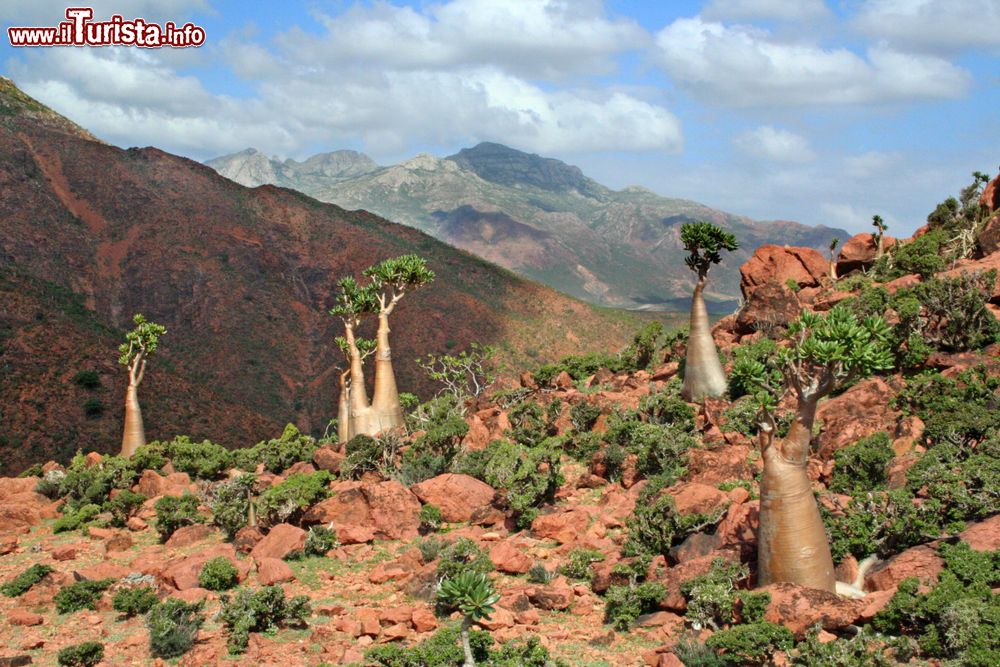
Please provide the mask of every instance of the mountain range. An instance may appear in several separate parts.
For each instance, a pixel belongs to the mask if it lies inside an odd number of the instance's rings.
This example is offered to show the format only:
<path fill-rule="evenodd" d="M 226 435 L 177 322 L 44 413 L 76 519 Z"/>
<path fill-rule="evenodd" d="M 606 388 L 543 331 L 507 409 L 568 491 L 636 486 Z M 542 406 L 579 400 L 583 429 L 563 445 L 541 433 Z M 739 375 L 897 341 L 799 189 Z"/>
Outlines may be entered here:
<path fill-rule="evenodd" d="M 807 226 L 788 221 L 762 222 L 720 211 L 690 200 L 663 197 L 637 185 L 615 191 L 586 176 L 578 167 L 494 143 L 482 143 L 441 159 L 425 153 L 396 165 L 380 166 L 365 154 L 344 150 L 315 155 L 302 162 L 270 158 L 253 148 L 205 162 L 224 176 L 249 187 L 270 183 L 296 189 L 316 198 L 351 209 L 363 209 L 426 232 L 443 241 L 564 292 L 596 304 L 631 309 L 686 309 L 692 284 L 691 274 L 682 260 L 686 253 L 679 239 L 682 223 L 699 219 L 714 222 L 736 233 L 742 248 L 728 255 L 712 276 L 707 296 L 718 312 L 731 312 L 739 295 L 739 267 L 760 244 L 771 243 L 811 247 L 825 251 L 832 237 L 847 239 L 849 234 L 841 229 Z"/>
<path fill-rule="evenodd" d="M 418 253 L 438 276 L 432 285 L 408 295 L 392 315 L 393 345 L 400 388 L 428 399 L 437 389 L 415 361 L 424 354 L 464 350 L 474 341 L 499 346 L 501 360 L 523 367 L 582 351 L 619 349 L 640 323 L 635 315 L 590 306 L 443 243 L 414 228 L 392 223 L 366 211 L 350 211 L 274 185 L 245 188 L 197 162 L 150 147 L 124 150 L 105 143 L 19 90 L 10 80 L 0 77 L 0 474 L 15 472 L 28 462 L 67 458 L 74 450 L 118 451 L 127 373 L 116 362 L 116 349 L 136 312 L 168 328 L 139 392 L 150 440 L 183 433 L 237 447 L 278 435 L 286 421 L 318 436 L 336 413 L 337 369 L 343 361 L 332 340 L 343 328 L 327 311 L 335 304 L 336 280 L 396 254 Z M 351 172 L 360 157 L 339 164 L 329 157 L 304 163 L 316 176 Z"/>

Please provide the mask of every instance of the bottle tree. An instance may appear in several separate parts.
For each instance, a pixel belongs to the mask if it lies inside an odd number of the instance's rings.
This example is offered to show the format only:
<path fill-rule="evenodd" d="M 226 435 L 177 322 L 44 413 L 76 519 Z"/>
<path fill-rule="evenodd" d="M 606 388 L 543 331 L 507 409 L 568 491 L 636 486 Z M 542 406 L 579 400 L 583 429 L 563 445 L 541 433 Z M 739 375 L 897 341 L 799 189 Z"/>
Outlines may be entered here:
<path fill-rule="evenodd" d="M 876 231 L 874 235 L 876 247 L 874 260 L 879 260 L 884 254 L 884 235 L 887 229 L 887 225 L 883 220 L 881 216 L 876 214 L 872 219 L 872 225 Z"/>
<path fill-rule="evenodd" d="M 347 362 L 347 369 L 338 369 L 340 394 L 338 406 L 338 444 L 344 444 L 357 434 L 352 432 L 351 409 L 351 382 L 350 377 L 352 370 L 352 364 L 351 345 L 346 337 L 337 337 L 334 341 L 344 354 Z M 354 344 L 360 353 L 362 365 L 365 359 L 375 351 L 375 341 L 371 339 L 360 338 L 355 336 Z"/>
<path fill-rule="evenodd" d="M 830 252 L 829 274 L 832 281 L 836 281 L 838 277 L 837 273 L 836 250 L 839 244 L 840 239 L 836 237 L 831 239 L 828 247 Z"/>
<path fill-rule="evenodd" d="M 889 328 L 881 318 L 873 317 L 861 321 L 845 307 L 837 306 L 825 315 L 804 311 L 787 329 L 787 339 L 768 363 L 748 358 L 739 359 L 733 369 L 733 377 L 745 386 L 757 387 L 755 398 L 760 409 L 760 445 L 764 466 L 760 487 L 760 526 L 758 534 L 758 585 L 763 586 L 778 582 L 788 582 L 834 592 L 836 583 L 829 543 L 806 469 L 818 402 L 838 387 L 878 370 L 890 369 L 893 363 Z M 773 411 L 787 391 L 796 399 L 795 414 L 786 438 L 775 438 Z"/>
<path fill-rule="evenodd" d="M 407 292 L 430 283 L 435 277 L 434 272 L 427 268 L 425 260 L 412 254 L 385 260 L 365 270 L 364 275 L 370 279 L 378 305 L 378 325 L 376 339 L 374 388 L 368 427 L 369 435 L 404 426 L 404 418 L 392 364 L 391 348 L 389 342 L 389 317 Z"/>
<path fill-rule="evenodd" d="M 464 570 L 453 578 L 445 578 L 440 582 L 437 592 L 437 601 L 447 609 L 456 609 L 462 613 L 461 638 L 465 660 L 462 667 L 476 667 L 470 643 L 469 632 L 474 622 L 491 616 L 494 611 L 494 606 L 501 598 L 486 574 L 471 570 Z"/>
<path fill-rule="evenodd" d="M 372 286 L 362 286 L 352 277 L 345 277 L 338 281 L 339 292 L 336 305 L 328 312 L 332 315 L 341 318 L 344 326 L 344 336 L 336 339 L 337 344 L 345 353 L 348 359 L 348 378 L 342 376 L 338 415 L 339 438 L 343 443 L 358 433 L 369 434 L 368 419 L 370 409 L 363 369 L 364 354 L 362 350 L 365 344 L 360 342 L 356 333 L 364 316 L 375 313 L 379 305 Z"/>
<path fill-rule="evenodd" d="M 125 403 L 125 416 L 121 452 L 122 456 L 129 457 L 141 446 L 146 444 L 143 421 L 137 395 L 137 390 L 143 379 L 148 359 L 157 351 L 160 337 L 166 333 L 165 327 L 152 322 L 148 322 L 142 314 L 135 314 L 133 318 L 134 329 L 126 334 L 126 341 L 119 346 L 119 363 L 128 369 L 129 379 Z"/>
<path fill-rule="evenodd" d="M 698 275 L 693 294 L 690 315 L 689 335 L 683 384 L 681 394 L 688 401 L 699 401 L 705 397 L 720 396 L 726 392 L 727 382 L 710 329 L 707 311 L 703 296 L 708 274 L 712 266 L 721 262 L 721 250 L 733 251 L 739 247 L 734 235 L 713 224 L 701 221 L 681 225 L 681 240 L 689 253 L 684 262 Z"/>

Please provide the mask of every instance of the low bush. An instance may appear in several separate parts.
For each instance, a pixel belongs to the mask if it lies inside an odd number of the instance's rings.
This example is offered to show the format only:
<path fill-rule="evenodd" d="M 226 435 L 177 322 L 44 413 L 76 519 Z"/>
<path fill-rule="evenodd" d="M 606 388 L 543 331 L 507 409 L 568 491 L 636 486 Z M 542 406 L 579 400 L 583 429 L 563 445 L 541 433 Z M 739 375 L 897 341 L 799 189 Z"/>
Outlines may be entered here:
<path fill-rule="evenodd" d="M 851 446 L 836 451 L 834 456 L 835 464 L 831 481 L 829 487 L 831 491 L 848 495 L 854 495 L 884 488 L 888 479 L 887 466 L 895 456 L 888 433 L 882 431 L 860 439 Z"/>
<path fill-rule="evenodd" d="M 233 464 L 233 453 L 220 445 L 205 440 L 200 443 L 193 442 L 188 436 L 181 435 L 168 442 L 158 443 L 150 443 L 150 447 L 155 448 L 158 444 L 162 455 L 169 459 L 176 471 L 186 473 L 193 478 L 200 479 L 213 480 L 223 476 Z"/>
<path fill-rule="evenodd" d="M 74 509 L 67 505 L 62 508 L 63 515 L 53 523 L 52 529 L 55 534 L 78 529 L 95 520 L 100 511 L 100 507 L 95 504 L 86 504 Z"/>
<path fill-rule="evenodd" d="M 422 505 L 419 515 L 420 527 L 421 533 L 426 534 L 426 533 L 435 532 L 441 528 L 442 524 L 442 517 L 440 508 L 431 504 Z"/>
<path fill-rule="evenodd" d="M 381 667 L 460 667 L 466 663 L 461 645 L 460 630 L 456 625 L 448 625 L 440 629 L 427 639 L 411 647 L 404 647 L 396 643 L 385 644 L 371 648 L 365 654 L 366 664 Z M 477 665 L 487 665 L 491 652 L 493 640 L 488 632 L 472 629 L 469 633 L 469 640 L 473 655 Z"/>
<path fill-rule="evenodd" d="M 305 556 L 310 556 L 323 557 L 331 550 L 340 546 L 336 533 L 332 529 L 322 526 L 313 526 L 308 530 L 304 546 L 303 552 Z"/>
<path fill-rule="evenodd" d="M 71 613 L 84 609 L 96 610 L 96 604 L 102 593 L 115 583 L 114 579 L 80 581 L 64 587 L 58 591 L 54 597 L 57 611 L 61 614 Z"/>
<path fill-rule="evenodd" d="M 768 664 L 774 653 L 779 650 L 790 650 L 794 644 L 794 634 L 783 626 L 764 621 L 754 623 L 738 625 L 714 633 L 706 642 L 707 647 L 715 650 L 725 665 L 736 667 Z"/>
<path fill-rule="evenodd" d="M 530 567 L 527 573 L 527 578 L 530 583 L 541 584 L 548 584 L 554 577 L 553 573 L 545 567 L 546 566 L 538 561 Z"/>
<path fill-rule="evenodd" d="M 329 484 L 332 478 L 328 471 L 323 470 L 312 473 L 299 473 L 291 475 L 279 484 L 268 488 L 259 497 L 256 504 L 258 520 L 262 526 L 271 526 L 292 520 L 309 507 L 330 496 Z"/>
<path fill-rule="evenodd" d="M 498 491 L 502 492 L 503 499 L 510 511 L 518 528 L 527 528 L 537 515 L 537 508 L 554 500 L 555 494 L 563 480 L 560 470 L 560 452 L 555 443 L 547 440 L 542 445 L 532 448 L 507 441 L 496 441 L 489 446 L 489 459 L 484 467 L 481 479 Z"/>
<path fill-rule="evenodd" d="M 25 593 L 49 574 L 54 571 L 52 567 L 44 564 L 34 564 L 9 581 L 0 586 L 0 593 L 8 597 L 17 597 Z"/>
<path fill-rule="evenodd" d="M 106 506 L 111 515 L 111 524 L 118 527 L 124 527 L 132 516 L 140 509 L 147 499 L 145 495 L 131 491 L 130 489 L 122 489 L 112 498 L 107 502 Z"/>
<path fill-rule="evenodd" d="M 657 582 L 646 582 L 639 584 L 630 582 L 629 584 L 611 586 L 605 594 L 605 622 L 609 623 L 615 628 L 623 631 L 629 629 L 640 615 L 654 611 L 658 608 L 658 604 L 666 595 L 666 590 L 663 585 Z"/>
<path fill-rule="evenodd" d="M 150 652 L 155 657 L 169 660 L 181 656 L 193 646 L 198 631 L 204 622 L 203 602 L 188 603 L 175 598 L 169 598 L 162 603 L 154 606 L 147 615 L 146 624 L 149 631 Z"/>
<path fill-rule="evenodd" d="M 73 376 L 72 381 L 77 385 L 86 389 L 96 389 L 102 386 L 99 374 L 94 370 L 88 369 L 79 371 Z"/>
<path fill-rule="evenodd" d="M 660 478 L 650 480 L 640 494 L 632 514 L 626 521 L 627 538 L 622 548 L 622 553 L 627 556 L 650 555 L 667 555 L 672 547 L 684 540 L 688 535 L 715 524 L 722 518 L 722 511 L 712 515 L 695 514 L 683 515 L 677 512 L 672 496 L 663 491 L 670 481 Z"/>
<path fill-rule="evenodd" d="M 708 627 L 716 630 L 735 621 L 737 604 L 740 594 L 736 585 L 749 577 L 749 569 L 744 565 L 721 558 L 715 558 L 712 563 L 710 571 L 704 575 L 692 578 L 681 585 L 681 592 L 687 600 L 686 616 L 696 629 Z M 752 598 L 752 614 L 756 613 L 761 598 Z M 767 601 L 763 601 L 766 610 Z"/>
<path fill-rule="evenodd" d="M 314 452 L 318 445 L 315 439 L 310 436 L 302 434 L 294 424 L 287 424 L 280 438 L 259 442 L 254 447 L 237 450 L 234 454 L 234 463 L 241 469 L 252 472 L 256 470 L 258 465 L 263 463 L 266 470 L 276 474 L 282 472 L 296 463 L 302 461 L 311 461 Z"/>
<path fill-rule="evenodd" d="M 239 582 L 239 574 L 237 568 L 224 556 L 218 556 L 207 561 L 203 566 L 198 576 L 199 587 L 213 591 L 224 591 L 235 587 Z"/>
<path fill-rule="evenodd" d="M 137 586 L 135 587 L 122 587 L 116 592 L 112 602 L 112 608 L 127 617 L 131 617 L 145 614 L 159 602 L 156 589 L 151 586 Z"/>
<path fill-rule="evenodd" d="M 57 662 L 62 667 L 92 667 L 102 661 L 104 656 L 104 645 L 96 641 L 90 641 L 68 646 L 60 650 L 57 656 Z"/>
<path fill-rule="evenodd" d="M 587 432 L 591 430 L 596 423 L 602 412 L 600 407 L 589 403 L 584 400 L 573 405 L 570 412 L 570 416 L 571 422 L 577 431 Z"/>
<path fill-rule="evenodd" d="M 211 490 L 211 499 L 209 504 L 213 515 L 212 523 L 225 531 L 228 540 L 234 539 L 236 533 L 248 523 L 251 498 L 257 479 L 255 473 L 244 473 L 238 477 L 218 484 Z"/>
<path fill-rule="evenodd" d="M 155 503 L 156 519 L 156 527 L 162 541 L 166 541 L 178 528 L 205 522 L 205 517 L 198 512 L 199 498 L 192 494 L 186 493 L 180 497 L 170 496 L 163 496 Z"/>
<path fill-rule="evenodd" d="M 600 550 L 585 548 L 574 548 L 567 554 L 568 562 L 560 567 L 559 572 L 569 577 L 575 579 L 590 581 L 593 577 L 592 564 L 604 560 L 604 555 Z"/>
<path fill-rule="evenodd" d="M 250 633 L 274 630 L 283 625 L 304 625 L 309 612 L 309 598 L 303 595 L 287 600 L 283 589 L 279 584 L 254 590 L 250 589 L 242 589 L 233 597 L 225 596 L 221 599 L 222 605 L 217 618 L 229 629 L 229 639 L 227 644 L 230 654 L 236 655 L 244 652 L 247 647 Z"/>
<path fill-rule="evenodd" d="M 483 550 L 473 541 L 467 538 L 460 538 L 454 542 L 442 548 L 438 556 L 437 579 L 453 578 L 466 571 L 477 572 L 485 574 L 490 572 L 495 568 L 487 553 Z"/>
<path fill-rule="evenodd" d="M 341 478 L 352 479 L 358 479 L 366 472 L 377 472 L 386 474 L 395 467 L 396 450 L 386 446 L 386 442 L 363 434 L 359 434 L 350 439 L 345 445 L 345 457 L 341 464 L 340 471 Z"/>
<path fill-rule="evenodd" d="M 862 630 L 852 637 L 840 637 L 835 641 L 822 641 L 819 637 L 818 627 L 808 632 L 804 640 L 798 643 L 793 651 L 788 652 L 794 667 L 892 667 L 907 662 L 903 657 L 908 653 L 907 646 L 891 639 Z"/>

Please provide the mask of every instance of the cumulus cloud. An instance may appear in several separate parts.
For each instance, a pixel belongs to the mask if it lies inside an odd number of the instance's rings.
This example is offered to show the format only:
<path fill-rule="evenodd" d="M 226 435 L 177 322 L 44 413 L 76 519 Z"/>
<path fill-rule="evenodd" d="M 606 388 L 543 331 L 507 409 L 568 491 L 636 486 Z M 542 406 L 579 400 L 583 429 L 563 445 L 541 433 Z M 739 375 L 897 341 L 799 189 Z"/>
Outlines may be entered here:
<path fill-rule="evenodd" d="M 955 52 L 977 48 L 1000 49 L 1000 3 L 995 0 L 867 0 L 853 19 L 853 25 L 860 31 L 874 38 L 888 40 L 891 44 L 915 50 Z"/>
<path fill-rule="evenodd" d="M 785 43 L 777 41 L 765 30 L 743 25 L 729 26 L 695 17 L 678 19 L 657 34 L 655 59 L 679 84 L 704 100 L 737 107 L 796 105 L 845 105 L 959 97 L 968 90 L 972 79 L 968 72 L 938 57 L 903 53 L 881 45 L 870 48 L 864 58 L 845 48 L 827 49 L 805 43 Z"/>
<path fill-rule="evenodd" d="M 705 18 L 722 19 L 742 19 L 769 18 L 789 21 L 812 20 L 829 16 L 830 11 L 823 0 L 710 0 L 701 13 Z"/>
<path fill-rule="evenodd" d="M 762 126 L 735 137 L 734 144 L 744 152 L 751 156 L 773 161 L 787 163 L 804 163 L 813 160 L 815 156 L 806 139 L 802 136 L 789 131 L 771 126 Z"/>

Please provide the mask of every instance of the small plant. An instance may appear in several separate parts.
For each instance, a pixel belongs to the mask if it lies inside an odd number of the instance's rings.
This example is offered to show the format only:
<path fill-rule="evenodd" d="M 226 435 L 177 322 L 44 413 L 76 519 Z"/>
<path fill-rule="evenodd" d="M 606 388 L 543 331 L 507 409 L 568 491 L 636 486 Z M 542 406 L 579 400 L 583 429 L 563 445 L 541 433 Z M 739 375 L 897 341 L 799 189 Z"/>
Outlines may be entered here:
<path fill-rule="evenodd" d="M 104 645 L 96 641 L 90 641 L 69 646 L 59 651 L 57 658 L 58 664 L 62 667 L 92 667 L 102 661 L 104 656 Z"/>
<path fill-rule="evenodd" d="M 424 534 L 438 531 L 442 525 L 442 518 L 440 509 L 436 506 L 431 504 L 422 505 L 419 515 L 420 525 L 420 531 Z"/>
<path fill-rule="evenodd" d="M 594 405 L 585 401 L 582 401 L 573 405 L 570 412 L 570 416 L 571 422 L 577 431 L 588 432 L 593 428 L 601 414 L 601 410 L 599 406 Z"/>
<path fill-rule="evenodd" d="M 736 587 L 737 583 L 744 580 L 750 575 L 746 566 L 717 557 L 713 562 L 709 573 L 684 582 L 681 587 L 681 591 L 687 599 L 687 616 L 695 629 L 709 627 L 715 630 L 734 621 L 734 613 L 738 594 Z M 753 599 L 755 604 L 759 603 L 758 599 Z"/>
<path fill-rule="evenodd" d="M 85 400 L 82 407 L 84 414 L 88 419 L 96 419 L 102 417 L 105 411 L 105 407 L 103 402 L 100 398 L 92 397 Z"/>
<path fill-rule="evenodd" d="M 206 440 L 200 443 L 192 442 L 190 438 L 182 435 L 175 438 L 171 441 L 163 443 L 151 443 L 151 446 L 160 445 L 162 453 L 170 460 L 175 470 L 189 474 L 193 478 L 211 480 L 221 477 L 233 464 L 233 453 L 221 446 Z"/>
<path fill-rule="evenodd" d="M 257 478 L 254 473 L 245 473 L 233 479 L 216 485 L 212 491 L 210 505 L 213 515 L 212 522 L 224 530 L 228 540 L 232 540 L 240 529 L 247 525 L 251 503 L 251 497 Z"/>
<path fill-rule="evenodd" d="M 553 578 L 553 573 L 549 570 L 541 562 L 537 562 L 527 571 L 527 578 L 530 583 L 541 584 L 548 584 Z"/>
<path fill-rule="evenodd" d="M 447 609 L 456 609 L 463 614 L 462 631 L 462 642 L 466 665 L 472 667 L 476 666 L 469 638 L 469 630 L 475 621 L 488 617 L 493 613 L 495 604 L 501 598 L 485 573 L 468 570 L 460 573 L 454 577 L 442 580 L 438 589 L 437 596 L 438 604 Z"/>
<path fill-rule="evenodd" d="M 140 509 L 147 499 L 145 495 L 134 492 L 128 489 L 122 489 L 107 503 L 107 507 L 110 512 L 112 517 L 111 524 L 120 527 L 124 527 L 132 516 Z"/>
<path fill-rule="evenodd" d="M 829 486 L 831 491 L 851 495 L 884 488 L 888 477 L 886 468 L 894 456 L 888 433 L 883 431 L 858 440 L 855 444 L 835 452 L 835 465 L 832 479 Z"/>
<path fill-rule="evenodd" d="M 783 626 L 764 621 L 760 622 L 740 625 L 714 633 L 706 642 L 706 646 L 717 651 L 726 666 L 739 667 L 754 665 L 765 665 L 777 650 L 789 650 L 794 644 L 794 634 Z"/>
<path fill-rule="evenodd" d="M 323 470 L 313 473 L 299 473 L 291 475 L 277 486 L 270 487 L 261 494 L 256 503 L 258 521 L 264 526 L 271 526 L 287 521 L 300 514 L 310 506 L 330 496 L 329 484 L 332 478 L 328 471 Z"/>
<path fill-rule="evenodd" d="M 340 472 L 341 478 L 358 479 L 366 472 L 386 472 L 394 468 L 397 451 L 387 444 L 394 444 L 394 440 L 384 441 L 362 434 L 358 434 L 351 438 L 345 445 L 345 459 L 341 462 Z"/>
<path fill-rule="evenodd" d="M 100 512 L 100 506 L 93 504 L 87 504 L 80 507 L 75 511 L 67 506 L 63 508 L 64 514 L 54 522 L 52 527 L 53 533 L 60 533 L 78 529 L 93 521 Z"/>
<path fill-rule="evenodd" d="M 200 587 L 213 591 L 224 591 L 235 587 L 239 581 L 239 572 L 226 556 L 218 556 L 206 562 L 199 573 L 198 580 Z"/>
<path fill-rule="evenodd" d="M 366 664 L 382 667 L 456 667 L 464 664 L 465 658 L 461 640 L 461 629 L 455 625 L 447 625 L 442 627 L 429 638 L 411 647 L 404 647 L 397 643 L 377 645 L 368 650 L 365 655 Z M 485 664 L 490 659 L 493 640 L 489 633 L 472 629 L 469 633 L 469 642 L 475 660 Z M 552 667 L 546 663 L 528 662 L 523 661 L 511 663 L 500 663 L 505 667 Z M 501 667 L 491 661 L 490 666 Z M 563 667 L 557 663 L 556 667 Z"/>
<path fill-rule="evenodd" d="M 667 555 L 670 549 L 691 534 L 718 522 L 722 516 L 722 510 L 713 515 L 693 514 L 683 515 L 677 512 L 671 494 L 662 492 L 666 484 L 662 479 L 651 479 L 641 493 L 632 515 L 626 521 L 628 538 L 622 548 L 622 553 L 629 556 L 644 554 L 657 555 Z"/>
<path fill-rule="evenodd" d="M 149 631 L 150 651 L 155 658 L 170 659 L 183 655 L 193 646 L 196 635 L 204 621 L 203 602 L 190 603 L 174 598 L 169 598 L 162 603 L 154 606 L 149 612 L 146 618 L 146 624 Z"/>
<path fill-rule="evenodd" d="M 300 461 L 310 461 L 317 446 L 316 440 L 310 436 L 302 434 L 294 424 L 288 424 L 279 438 L 257 443 L 254 447 L 237 450 L 234 454 L 234 463 L 243 470 L 252 471 L 256 469 L 259 463 L 263 463 L 266 470 L 275 473 L 280 473 Z"/>
<path fill-rule="evenodd" d="M 640 615 L 653 611 L 658 607 L 658 603 L 666 596 L 666 590 L 663 585 L 657 582 L 646 582 L 639 584 L 632 582 L 627 584 L 610 586 L 605 597 L 605 622 L 610 623 L 615 629 L 623 631 L 629 629 Z"/>
<path fill-rule="evenodd" d="M 589 581 L 593 578 L 592 564 L 604 560 L 604 555 L 600 550 L 585 548 L 578 548 L 571 550 L 568 554 L 568 562 L 560 567 L 559 571 L 563 574 L 571 578 Z"/>
<path fill-rule="evenodd" d="M 128 617 L 138 616 L 146 613 L 159 602 L 155 589 L 151 586 L 121 587 L 116 593 L 112 602 L 113 609 Z"/>
<path fill-rule="evenodd" d="M 88 369 L 79 371 L 73 376 L 72 380 L 76 385 L 89 390 L 96 389 L 102 386 L 99 374 L 93 370 Z"/>
<path fill-rule="evenodd" d="M 487 553 L 478 547 L 475 542 L 467 538 L 461 538 L 440 550 L 437 572 L 438 579 L 454 578 L 464 571 L 478 572 L 484 574 L 492 571 L 494 567 Z"/>
<path fill-rule="evenodd" d="M 340 546 L 336 533 L 330 528 L 322 526 L 313 526 L 308 531 L 304 547 L 304 554 L 307 556 L 315 556 L 320 557 L 324 556 L 331 550 Z"/>
<path fill-rule="evenodd" d="M 102 593 L 115 583 L 115 579 L 80 581 L 64 587 L 57 592 L 54 598 L 57 611 L 61 614 L 72 613 L 85 608 L 92 610 L 96 610 L 96 603 Z"/>
<path fill-rule="evenodd" d="M 199 498 L 189 492 L 179 497 L 171 496 L 165 496 L 159 499 L 155 505 L 157 523 L 156 527 L 162 541 L 166 541 L 178 528 L 199 523 L 204 523 L 205 517 L 198 512 Z"/>
<path fill-rule="evenodd" d="M 17 597 L 25 593 L 49 574 L 54 571 L 52 567 L 44 564 L 34 564 L 18 575 L 13 579 L 0 586 L 0 593 L 8 597 Z"/>
<path fill-rule="evenodd" d="M 471 348 L 456 355 L 446 354 L 440 356 L 431 354 L 425 359 L 418 359 L 418 365 L 426 371 L 430 379 L 441 383 L 444 391 L 461 401 L 468 397 L 476 397 L 481 395 L 496 381 L 498 374 L 494 359 L 497 349 L 492 346 L 484 346 L 473 342 Z"/>
<path fill-rule="evenodd" d="M 260 632 L 277 629 L 280 625 L 303 625 L 309 613 L 308 597 L 303 595 L 286 600 L 284 591 L 280 585 L 264 586 L 258 590 L 240 589 L 234 598 L 222 596 L 222 607 L 218 615 L 219 619 L 230 631 L 228 644 L 229 653 L 233 655 L 242 654 L 247 648 L 250 632 Z"/>
<path fill-rule="evenodd" d="M 423 539 L 418 541 L 417 546 L 421 553 L 422 559 L 424 563 L 428 563 L 438 558 L 442 545 L 441 541 L 437 538 L 431 537 L 432 538 Z"/>

